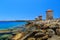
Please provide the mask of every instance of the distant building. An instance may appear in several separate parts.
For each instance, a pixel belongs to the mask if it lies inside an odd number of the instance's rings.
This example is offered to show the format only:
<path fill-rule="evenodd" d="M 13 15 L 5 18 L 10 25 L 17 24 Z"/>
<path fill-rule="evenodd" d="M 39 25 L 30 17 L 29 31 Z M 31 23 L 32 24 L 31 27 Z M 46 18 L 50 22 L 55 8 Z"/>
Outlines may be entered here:
<path fill-rule="evenodd" d="M 52 20 L 53 18 L 53 11 L 49 9 L 49 10 L 46 11 L 46 20 Z"/>
<path fill-rule="evenodd" d="M 40 19 L 36 18 L 34 19 L 37 21 Z"/>
<path fill-rule="evenodd" d="M 39 20 L 42 20 L 42 16 L 38 16 Z"/>
<path fill-rule="evenodd" d="M 38 21 L 42 20 L 42 16 L 38 16 L 38 17 L 34 19 L 37 21 Z"/>

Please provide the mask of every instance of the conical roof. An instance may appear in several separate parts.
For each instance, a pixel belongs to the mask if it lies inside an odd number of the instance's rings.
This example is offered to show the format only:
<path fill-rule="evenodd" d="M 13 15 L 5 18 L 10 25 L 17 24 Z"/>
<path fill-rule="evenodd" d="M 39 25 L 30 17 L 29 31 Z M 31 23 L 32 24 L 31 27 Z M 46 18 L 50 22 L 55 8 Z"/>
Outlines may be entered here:
<path fill-rule="evenodd" d="M 52 12 L 52 10 L 50 9 L 48 9 L 47 12 Z"/>

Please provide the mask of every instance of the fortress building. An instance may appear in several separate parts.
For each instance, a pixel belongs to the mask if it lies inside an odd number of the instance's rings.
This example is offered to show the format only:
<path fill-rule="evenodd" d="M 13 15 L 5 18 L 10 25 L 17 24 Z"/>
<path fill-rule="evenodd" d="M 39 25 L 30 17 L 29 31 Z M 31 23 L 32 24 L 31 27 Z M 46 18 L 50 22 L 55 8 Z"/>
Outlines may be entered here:
<path fill-rule="evenodd" d="M 46 20 L 52 20 L 53 18 L 53 11 L 49 9 L 46 11 Z"/>

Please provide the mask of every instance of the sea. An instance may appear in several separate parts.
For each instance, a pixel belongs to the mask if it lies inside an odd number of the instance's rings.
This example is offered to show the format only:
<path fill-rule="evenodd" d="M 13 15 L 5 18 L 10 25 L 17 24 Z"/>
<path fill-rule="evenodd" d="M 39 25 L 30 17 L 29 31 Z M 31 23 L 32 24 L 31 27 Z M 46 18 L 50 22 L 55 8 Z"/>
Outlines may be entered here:
<path fill-rule="evenodd" d="M 4 30 L 14 28 L 14 27 L 18 27 L 19 25 L 19 27 L 24 25 L 28 23 L 26 22 L 21 21 L 17 22 L 13 21 L 8 21 L 4 22 L 6 21 L 1 21 L 0 24 L 0 30 Z"/>

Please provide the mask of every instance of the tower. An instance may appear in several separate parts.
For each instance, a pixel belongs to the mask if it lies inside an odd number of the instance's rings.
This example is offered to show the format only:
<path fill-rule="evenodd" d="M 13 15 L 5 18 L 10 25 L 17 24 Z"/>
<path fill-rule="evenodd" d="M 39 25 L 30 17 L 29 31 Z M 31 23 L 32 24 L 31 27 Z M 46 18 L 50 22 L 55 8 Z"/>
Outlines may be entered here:
<path fill-rule="evenodd" d="M 38 17 L 34 19 L 37 21 L 38 21 L 42 20 L 42 16 L 38 16 Z"/>
<path fill-rule="evenodd" d="M 42 16 L 38 16 L 39 20 L 42 20 Z"/>
<path fill-rule="evenodd" d="M 46 20 L 52 20 L 53 18 L 53 11 L 49 9 L 46 11 Z"/>

